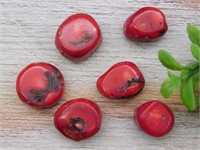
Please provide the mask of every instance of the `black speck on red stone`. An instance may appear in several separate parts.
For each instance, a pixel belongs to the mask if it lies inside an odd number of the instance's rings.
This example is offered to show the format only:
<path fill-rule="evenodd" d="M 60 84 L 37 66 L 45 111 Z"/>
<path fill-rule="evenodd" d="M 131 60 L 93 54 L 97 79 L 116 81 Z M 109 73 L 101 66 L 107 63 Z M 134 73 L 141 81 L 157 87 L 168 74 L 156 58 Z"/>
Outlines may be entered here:
<path fill-rule="evenodd" d="M 42 90 L 38 90 L 32 89 L 29 91 L 29 100 L 33 102 L 41 102 L 39 103 L 43 102 L 47 95 L 50 91 L 59 91 L 60 86 L 62 77 L 62 75 L 58 70 L 54 68 L 54 71 L 52 72 L 49 71 L 45 72 L 45 77 L 47 82 L 47 86 L 46 88 Z"/>
<path fill-rule="evenodd" d="M 71 42 L 74 46 L 76 46 L 88 43 L 93 39 L 93 35 L 91 33 L 85 32 L 81 38 L 79 40 Z"/>

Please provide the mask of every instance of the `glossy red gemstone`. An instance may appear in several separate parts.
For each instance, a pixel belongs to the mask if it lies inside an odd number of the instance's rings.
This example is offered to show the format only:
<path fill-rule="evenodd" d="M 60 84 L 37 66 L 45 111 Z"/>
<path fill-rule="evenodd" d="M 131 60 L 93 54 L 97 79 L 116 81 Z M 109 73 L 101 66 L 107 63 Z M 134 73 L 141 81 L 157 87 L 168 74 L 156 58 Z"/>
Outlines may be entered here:
<path fill-rule="evenodd" d="M 93 52 L 99 47 L 102 40 L 102 34 L 98 24 L 97 23 L 94 19 L 94 18 L 87 14 L 74 14 L 67 18 L 59 27 L 56 34 L 55 42 L 56 46 L 60 53 L 71 60 L 77 59 L 77 58 L 81 59 L 85 59 Z"/>
<path fill-rule="evenodd" d="M 78 98 L 66 102 L 58 108 L 58 109 L 55 114 L 54 119 L 54 124 L 57 130 L 61 132 L 64 136 L 73 140 L 78 141 L 88 138 L 92 136 L 98 132 L 101 126 L 102 114 L 100 109 L 97 104 L 90 100 L 83 98 Z"/>
<path fill-rule="evenodd" d="M 40 62 L 42 63 L 33 63 L 24 68 L 19 74 L 17 78 L 16 85 L 16 87 L 17 93 L 22 102 L 26 103 L 27 104 L 36 108 L 49 108 L 56 104 L 61 97 L 63 93 L 64 87 L 64 79 L 62 73 L 54 66 L 50 64 Z"/>
<path fill-rule="evenodd" d="M 160 137 L 170 132 L 173 127 L 174 123 L 174 116 L 172 112 L 169 107 L 165 104 L 161 102 L 153 100 L 154 101 L 149 101 L 139 106 L 135 111 L 134 119 L 136 123 L 143 131 L 152 136 L 156 137 Z"/>
<path fill-rule="evenodd" d="M 125 61 L 126 62 L 121 62 L 114 65 L 107 71 L 101 76 L 98 79 L 96 85 L 99 91 L 105 96 L 109 98 L 114 98 L 118 99 L 130 97 L 137 94 L 138 93 L 142 90 L 145 84 L 145 80 L 143 76 L 143 75 L 139 69 L 135 64 L 131 62 Z"/>
<path fill-rule="evenodd" d="M 158 8 L 150 7 L 143 7 L 130 16 L 125 22 L 124 25 L 124 35 L 129 39 L 135 41 L 151 41 L 156 39 L 160 37 L 165 34 L 168 28 L 168 27 L 164 13 L 159 10 Z"/>

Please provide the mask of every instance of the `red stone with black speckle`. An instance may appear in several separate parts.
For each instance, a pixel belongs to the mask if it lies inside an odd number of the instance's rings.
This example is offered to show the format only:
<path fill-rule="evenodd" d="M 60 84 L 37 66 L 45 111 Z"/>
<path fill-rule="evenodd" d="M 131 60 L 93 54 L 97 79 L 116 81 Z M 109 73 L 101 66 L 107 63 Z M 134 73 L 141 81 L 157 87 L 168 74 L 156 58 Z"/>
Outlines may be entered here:
<path fill-rule="evenodd" d="M 18 95 L 22 102 L 26 103 L 27 104 L 36 108 L 49 108 L 56 104 L 61 97 L 63 93 L 64 87 L 64 79 L 62 74 L 56 67 L 52 65 L 47 63 L 40 62 L 38 63 L 34 63 L 30 64 L 23 69 L 18 75 L 16 83 L 16 90 Z"/>
<path fill-rule="evenodd" d="M 152 136 L 156 137 L 160 137 L 165 135 L 171 131 L 174 125 L 174 116 L 170 108 L 165 104 L 161 102 L 155 100 L 151 100 L 142 104 L 138 107 L 136 108 L 134 116 L 134 119 L 137 125 L 146 133 Z"/>
<path fill-rule="evenodd" d="M 101 94 L 102 94 L 107 97 L 113 99 L 121 99 L 130 97 L 135 95 L 140 92 L 143 88 L 145 84 L 145 80 L 140 70 L 134 63 L 126 61 L 122 62 L 120 62 L 115 64 L 102 75 L 99 77 L 96 83 L 96 85 Z"/>
<path fill-rule="evenodd" d="M 129 39 L 133 41 L 137 41 L 144 42 L 153 41 L 164 35 L 168 29 L 168 27 L 165 16 L 163 12 L 157 8 L 153 7 L 143 7 L 130 16 L 125 22 L 124 25 L 124 35 Z"/>
<path fill-rule="evenodd" d="M 69 100 L 59 107 L 54 116 L 54 124 L 57 130 L 59 131 L 65 136 L 75 141 L 79 141 L 88 138 L 92 136 L 98 132 L 101 126 L 102 114 L 100 109 L 96 103 L 90 100 L 83 98 L 76 98 L 78 99 Z"/>
<path fill-rule="evenodd" d="M 81 14 L 76 14 L 72 15 L 65 20 L 59 27 L 56 34 L 55 42 L 56 46 L 60 53 L 66 57 L 71 60 L 75 60 L 79 59 L 80 60 L 84 60 L 93 52 L 100 46 L 102 39 L 102 34 L 99 26 L 93 17 L 87 14 L 79 13 Z"/>

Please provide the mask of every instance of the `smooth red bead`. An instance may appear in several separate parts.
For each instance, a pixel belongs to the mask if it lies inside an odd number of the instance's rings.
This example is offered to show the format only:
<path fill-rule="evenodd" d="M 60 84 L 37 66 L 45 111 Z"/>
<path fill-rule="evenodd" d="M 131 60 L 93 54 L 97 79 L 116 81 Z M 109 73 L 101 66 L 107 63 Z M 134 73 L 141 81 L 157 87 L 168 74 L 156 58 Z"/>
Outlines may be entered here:
<path fill-rule="evenodd" d="M 145 84 L 145 80 L 140 70 L 135 64 L 131 62 L 126 61 L 124 62 L 120 62 L 114 65 L 107 71 L 101 76 L 98 79 L 96 85 L 99 91 L 105 96 L 109 98 L 114 98 L 118 99 L 130 97 L 137 94 L 138 93 L 142 90 Z"/>
<path fill-rule="evenodd" d="M 101 126 L 102 114 L 100 109 L 96 103 L 90 100 L 83 98 L 78 98 L 66 102 L 58 108 L 58 109 L 55 114 L 54 119 L 54 124 L 57 130 L 59 131 L 65 136 L 75 141 L 79 141 L 90 137 L 97 133 L 100 129 Z"/>
<path fill-rule="evenodd" d="M 161 102 L 154 100 L 153 100 L 145 103 L 144 103 L 137 108 L 136 108 L 135 112 L 134 119 L 136 123 L 143 131 L 152 136 L 156 137 L 160 137 L 165 135 L 171 131 L 173 127 L 174 123 L 174 116 L 172 112 L 169 107 L 165 104 Z"/>
<path fill-rule="evenodd" d="M 56 34 L 55 42 L 56 46 L 60 53 L 71 60 L 80 59 L 85 59 L 100 46 L 102 39 L 102 34 L 99 26 L 93 17 L 87 14 L 74 14 L 67 18 L 59 27 Z"/>
<path fill-rule="evenodd" d="M 49 108 L 56 104 L 61 97 L 63 93 L 64 87 L 64 79 L 62 73 L 54 66 L 50 64 L 40 62 L 42 63 L 33 63 L 25 67 L 19 74 L 17 78 L 16 85 L 16 90 L 18 95 L 22 102 L 26 103 L 27 104 L 36 108 Z"/>
<path fill-rule="evenodd" d="M 129 39 L 135 41 L 142 41 L 146 42 L 147 41 L 151 41 L 156 39 L 164 35 L 166 32 L 168 28 L 168 27 L 164 13 L 157 8 L 151 7 L 143 7 L 130 16 L 125 22 L 124 25 L 124 35 Z"/>

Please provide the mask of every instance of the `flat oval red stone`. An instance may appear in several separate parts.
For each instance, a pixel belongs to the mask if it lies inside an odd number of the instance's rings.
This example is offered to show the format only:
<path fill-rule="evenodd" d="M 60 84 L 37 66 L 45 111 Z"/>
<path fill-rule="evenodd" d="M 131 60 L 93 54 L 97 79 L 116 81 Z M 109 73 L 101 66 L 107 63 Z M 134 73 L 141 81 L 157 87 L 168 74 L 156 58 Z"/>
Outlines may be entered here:
<path fill-rule="evenodd" d="M 142 90 L 145 84 L 145 80 L 143 76 L 143 75 L 139 69 L 135 64 L 131 62 L 126 61 L 124 62 L 120 62 L 114 65 L 107 71 L 101 76 L 98 79 L 96 85 L 101 94 L 109 98 L 116 99 L 118 99 L 130 97 L 137 94 L 138 93 Z"/>
<path fill-rule="evenodd" d="M 55 42 L 56 46 L 60 53 L 71 60 L 80 59 L 85 59 L 93 52 L 99 47 L 102 40 L 102 34 L 98 24 L 97 23 L 94 18 L 87 14 L 74 14 L 67 18 L 59 27 L 56 34 Z"/>
<path fill-rule="evenodd" d="M 16 85 L 16 87 L 17 93 L 22 102 L 26 103 L 27 104 L 36 108 L 49 108 L 56 104 L 61 97 L 63 93 L 64 89 L 64 79 L 62 73 L 54 66 L 50 64 L 41 62 L 39 63 L 33 63 L 25 67 L 19 74 L 17 78 Z"/>
<path fill-rule="evenodd" d="M 102 115 L 101 111 L 98 105 L 94 102 L 90 100 L 83 98 L 76 98 L 78 99 L 69 100 L 59 107 L 54 116 L 54 124 L 57 130 L 61 132 L 66 137 L 76 141 L 79 141 L 90 137 L 97 133 L 100 129 L 101 125 Z"/>
<path fill-rule="evenodd" d="M 124 25 L 124 35 L 129 39 L 135 41 L 142 41 L 146 42 L 147 41 L 151 41 L 156 39 L 160 37 L 165 34 L 168 28 L 168 27 L 164 13 L 157 8 L 153 7 L 143 7 L 130 16 L 125 22 Z"/>
<path fill-rule="evenodd" d="M 161 102 L 155 100 L 151 100 L 142 104 L 138 107 L 136 108 L 134 116 L 134 119 L 137 125 L 146 133 L 152 136 L 156 137 L 160 137 L 165 135 L 171 131 L 173 127 L 174 123 L 174 116 L 172 112 L 169 107 L 165 104 Z"/>

